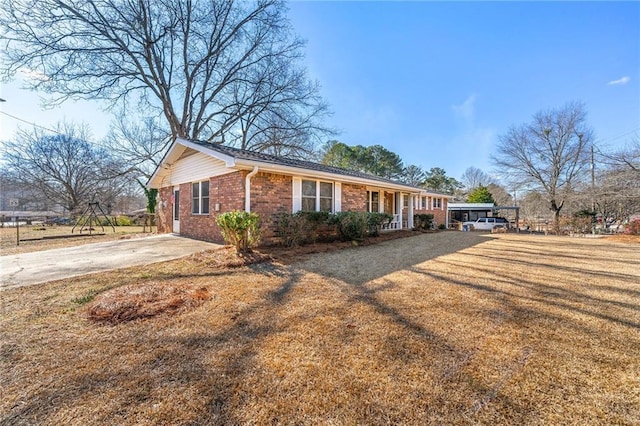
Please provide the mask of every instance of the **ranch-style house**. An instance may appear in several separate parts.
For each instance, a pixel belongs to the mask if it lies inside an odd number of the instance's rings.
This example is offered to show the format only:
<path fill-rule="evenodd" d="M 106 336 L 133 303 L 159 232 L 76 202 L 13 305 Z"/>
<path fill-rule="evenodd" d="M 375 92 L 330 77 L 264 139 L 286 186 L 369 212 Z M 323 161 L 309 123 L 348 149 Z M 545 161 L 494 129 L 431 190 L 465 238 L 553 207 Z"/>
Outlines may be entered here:
<path fill-rule="evenodd" d="M 261 216 L 263 243 L 275 242 L 275 217 L 279 214 L 301 211 L 358 211 L 385 212 L 393 215 L 393 220 L 385 227 L 390 231 L 412 228 L 414 214 L 433 213 L 436 224 L 447 224 L 447 204 L 450 196 L 371 175 L 312 162 L 265 154 L 209 143 L 177 138 L 148 182 L 148 187 L 158 189 L 158 202 L 156 210 L 158 233 L 174 233 L 193 238 L 217 242 L 223 242 L 220 230 L 215 222 L 215 216 L 221 213 L 239 210 L 255 212 Z"/>

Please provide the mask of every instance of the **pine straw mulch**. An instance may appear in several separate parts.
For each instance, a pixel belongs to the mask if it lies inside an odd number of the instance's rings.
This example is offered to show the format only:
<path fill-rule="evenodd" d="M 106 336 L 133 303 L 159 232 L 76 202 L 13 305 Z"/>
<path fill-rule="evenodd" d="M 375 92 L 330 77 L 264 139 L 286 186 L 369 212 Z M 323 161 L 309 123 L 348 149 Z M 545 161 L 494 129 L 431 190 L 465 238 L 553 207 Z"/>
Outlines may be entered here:
<path fill-rule="evenodd" d="M 112 325 L 135 320 L 151 318 L 160 315 L 181 313 L 199 306 L 212 297 L 210 289 L 204 286 L 193 285 L 188 281 L 183 280 L 173 283 L 165 283 L 153 281 L 122 286 L 111 289 L 97 295 L 85 309 L 87 318 L 97 323 Z M 189 260 L 202 268 L 220 270 L 243 267 L 272 260 L 272 256 L 255 251 L 238 255 L 232 247 L 224 247 L 218 249 L 201 252 L 189 256 Z"/>
<path fill-rule="evenodd" d="M 636 245 L 607 240 L 544 236 L 442 232 L 333 252 L 304 255 L 297 261 L 284 264 L 277 259 L 239 267 L 222 267 L 205 255 L 1 292 L 0 339 L 0 424 L 544 424 L 640 424 L 640 252 Z M 206 290 L 210 298 L 191 308 L 106 326 L 86 320 L 86 308 L 114 289 L 144 286 Z"/>

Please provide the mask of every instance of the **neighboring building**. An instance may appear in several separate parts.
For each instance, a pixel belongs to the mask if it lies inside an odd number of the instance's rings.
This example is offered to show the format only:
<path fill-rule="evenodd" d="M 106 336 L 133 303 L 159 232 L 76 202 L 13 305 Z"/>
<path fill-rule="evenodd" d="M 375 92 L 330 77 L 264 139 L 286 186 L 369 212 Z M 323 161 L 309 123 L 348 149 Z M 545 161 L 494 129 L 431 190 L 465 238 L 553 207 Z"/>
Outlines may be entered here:
<path fill-rule="evenodd" d="M 169 149 L 160 165 L 149 180 L 148 186 L 159 190 L 158 203 L 156 211 L 158 231 L 165 233 L 171 232 L 194 238 L 213 241 L 223 241 L 214 217 L 220 213 L 238 210 L 257 212 L 262 219 L 263 240 L 269 244 L 275 236 L 275 218 L 278 214 L 302 211 L 360 211 L 385 212 L 393 215 L 394 219 L 388 228 L 395 229 L 413 228 L 413 214 L 426 213 L 434 214 L 436 224 L 447 224 L 447 201 L 453 197 L 379 177 L 311 162 L 281 157 L 202 142 L 177 139 Z"/>

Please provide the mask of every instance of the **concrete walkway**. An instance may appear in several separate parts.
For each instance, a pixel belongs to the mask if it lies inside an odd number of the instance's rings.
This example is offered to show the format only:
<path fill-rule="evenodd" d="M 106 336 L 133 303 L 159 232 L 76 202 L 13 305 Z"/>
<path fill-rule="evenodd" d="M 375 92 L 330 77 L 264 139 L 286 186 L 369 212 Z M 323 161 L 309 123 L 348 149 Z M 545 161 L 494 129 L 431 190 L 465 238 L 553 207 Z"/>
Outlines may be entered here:
<path fill-rule="evenodd" d="M 35 284 L 92 273 L 105 271 L 132 266 L 154 263 L 178 258 L 198 252 L 219 247 L 220 245 L 167 234 L 155 236 L 90 244 L 64 248 L 6 256 L 0 256 L 0 290 Z"/>

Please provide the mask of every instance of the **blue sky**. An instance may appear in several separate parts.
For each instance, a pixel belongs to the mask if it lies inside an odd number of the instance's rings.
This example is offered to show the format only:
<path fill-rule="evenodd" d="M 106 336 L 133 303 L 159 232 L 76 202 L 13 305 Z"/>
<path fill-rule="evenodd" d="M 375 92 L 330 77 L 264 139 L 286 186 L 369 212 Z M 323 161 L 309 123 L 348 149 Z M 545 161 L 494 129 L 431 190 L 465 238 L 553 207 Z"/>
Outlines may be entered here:
<path fill-rule="evenodd" d="M 618 146 L 640 132 L 640 2 L 307 2 L 290 3 L 290 17 L 297 33 L 307 40 L 306 62 L 310 75 L 322 84 L 322 93 L 335 112 L 328 124 L 343 130 L 337 139 L 351 145 L 379 144 L 399 154 L 406 164 L 444 168 L 449 175 L 458 178 L 470 165 L 491 172 L 490 155 L 499 136 L 511 126 L 528 122 L 536 111 L 563 106 L 568 101 L 583 101 L 588 112 L 588 120 L 601 146 Z M 96 105 L 85 102 L 72 103 L 41 113 L 37 94 L 19 90 L 19 82 L 3 85 L 0 97 L 7 100 L 0 109 L 25 120 L 48 126 L 63 118 L 88 123 L 97 139 L 105 134 L 109 120 Z M 9 139 L 20 122 L 2 115 L 0 139 Z"/>

